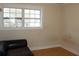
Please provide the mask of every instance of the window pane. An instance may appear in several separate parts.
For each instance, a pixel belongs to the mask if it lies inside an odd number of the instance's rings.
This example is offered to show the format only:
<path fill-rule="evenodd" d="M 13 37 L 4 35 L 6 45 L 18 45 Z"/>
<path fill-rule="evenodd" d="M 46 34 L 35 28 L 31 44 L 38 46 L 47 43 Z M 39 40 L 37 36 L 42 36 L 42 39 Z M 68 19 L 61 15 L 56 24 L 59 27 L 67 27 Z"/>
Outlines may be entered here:
<path fill-rule="evenodd" d="M 14 21 L 10 19 L 4 19 L 4 27 L 11 27 L 12 26 L 13 28 Z"/>
<path fill-rule="evenodd" d="M 25 13 L 29 13 L 29 9 L 25 9 L 24 12 Z"/>
<path fill-rule="evenodd" d="M 9 8 L 4 8 L 4 12 L 9 12 Z"/>
<path fill-rule="evenodd" d="M 35 18 L 40 18 L 40 15 L 35 15 Z"/>
<path fill-rule="evenodd" d="M 22 27 L 22 23 L 16 23 L 16 27 Z"/>
<path fill-rule="evenodd" d="M 15 17 L 15 13 L 11 13 L 10 16 L 11 17 Z"/>
<path fill-rule="evenodd" d="M 9 17 L 9 13 L 4 13 L 4 17 Z"/>
<path fill-rule="evenodd" d="M 16 19 L 16 27 L 22 27 L 22 19 Z"/>
<path fill-rule="evenodd" d="M 11 21 L 8 19 L 4 19 L 4 23 L 9 23 Z"/>
<path fill-rule="evenodd" d="M 35 23 L 40 23 L 40 19 L 30 19 L 30 22 Z"/>
<path fill-rule="evenodd" d="M 16 27 L 16 24 L 10 23 L 10 27 Z"/>
<path fill-rule="evenodd" d="M 40 23 L 31 23 L 30 22 L 29 27 L 40 27 Z"/>
<path fill-rule="evenodd" d="M 4 27 L 10 27 L 10 24 L 8 23 L 4 23 Z"/>
<path fill-rule="evenodd" d="M 31 19 L 30 22 L 33 23 L 37 20 L 34 19 Z"/>
<path fill-rule="evenodd" d="M 30 18 L 34 18 L 35 16 L 36 15 L 32 14 L 31 13 Z"/>
<path fill-rule="evenodd" d="M 24 16 L 25 18 L 29 18 L 29 14 L 25 14 Z"/>
<path fill-rule="evenodd" d="M 40 23 L 40 19 L 36 19 L 35 22 L 36 23 Z"/>
<path fill-rule="evenodd" d="M 10 8 L 10 12 L 13 13 L 15 13 L 15 9 L 14 8 Z"/>
<path fill-rule="evenodd" d="M 16 19 L 10 19 L 10 27 L 16 27 L 15 20 Z"/>
<path fill-rule="evenodd" d="M 22 13 L 22 9 L 16 9 L 16 13 Z"/>
<path fill-rule="evenodd" d="M 15 19 L 10 19 L 10 23 L 15 24 Z"/>
<path fill-rule="evenodd" d="M 34 10 L 30 10 L 30 14 L 34 14 L 36 12 Z"/>
<path fill-rule="evenodd" d="M 35 27 L 40 27 L 40 23 L 35 23 Z"/>
<path fill-rule="evenodd" d="M 25 24 L 26 22 L 30 22 L 30 20 L 28 19 L 24 19 Z"/>
<path fill-rule="evenodd" d="M 22 17 L 22 14 L 16 14 L 16 17 Z"/>
<path fill-rule="evenodd" d="M 35 10 L 35 14 L 40 14 L 40 10 Z"/>
<path fill-rule="evenodd" d="M 31 23 L 24 23 L 24 27 L 29 27 L 29 24 Z"/>
<path fill-rule="evenodd" d="M 31 23 L 30 22 L 29 27 L 35 27 L 35 23 Z"/>
<path fill-rule="evenodd" d="M 18 23 L 22 23 L 22 19 L 16 19 L 17 24 Z"/>

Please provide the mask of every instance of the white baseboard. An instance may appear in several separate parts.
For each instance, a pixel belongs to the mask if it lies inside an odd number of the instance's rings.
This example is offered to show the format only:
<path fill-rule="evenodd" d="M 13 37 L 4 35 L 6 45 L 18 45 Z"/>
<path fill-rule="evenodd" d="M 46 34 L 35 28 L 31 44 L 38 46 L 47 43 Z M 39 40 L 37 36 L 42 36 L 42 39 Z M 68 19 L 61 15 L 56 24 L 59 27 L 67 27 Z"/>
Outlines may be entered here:
<path fill-rule="evenodd" d="M 57 46 L 57 44 L 55 45 L 51 45 L 47 46 L 37 47 L 30 48 L 32 51 L 35 50 L 45 49 L 50 48 L 60 47 L 59 43 Z"/>
<path fill-rule="evenodd" d="M 61 47 L 77 55 L 79 55 L 78 51 L 72 48 L 62 45 L 61 46 Z"/>

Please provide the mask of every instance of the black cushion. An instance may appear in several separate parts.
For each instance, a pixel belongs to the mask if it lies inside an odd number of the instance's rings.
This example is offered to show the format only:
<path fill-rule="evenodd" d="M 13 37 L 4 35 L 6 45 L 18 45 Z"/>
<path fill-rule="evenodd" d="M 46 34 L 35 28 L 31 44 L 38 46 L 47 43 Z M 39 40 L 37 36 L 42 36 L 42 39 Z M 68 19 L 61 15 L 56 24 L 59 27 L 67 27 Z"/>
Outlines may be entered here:
<path fill-rule="evenodd" d="M 22 39 L 18 40 L 12 40 L 6 41 L 8 45 L 8 48 L 12 48 L 10 49 L 17 48 L 26 47 L 27 45 L 27 41 L 25 39 Z"/>

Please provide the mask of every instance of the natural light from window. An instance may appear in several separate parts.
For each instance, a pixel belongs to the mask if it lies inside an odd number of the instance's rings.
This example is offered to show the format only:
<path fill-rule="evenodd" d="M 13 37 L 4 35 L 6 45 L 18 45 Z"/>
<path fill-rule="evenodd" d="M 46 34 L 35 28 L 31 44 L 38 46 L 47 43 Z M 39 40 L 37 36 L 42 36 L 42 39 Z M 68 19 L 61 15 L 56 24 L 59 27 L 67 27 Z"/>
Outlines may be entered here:
<path fill-rule="evenodd" d="M 3 11 L 3 27 L 7 27 L 6 28 L 10 27 L 14 28 L 18 28 L 25 27 L 23 28 L 32 27 L 40 27 L 41 25 L 41 10 L 39 9 L 30 9 L 26 8 L 26 9 L 12 8 L 4 8 Z"/>

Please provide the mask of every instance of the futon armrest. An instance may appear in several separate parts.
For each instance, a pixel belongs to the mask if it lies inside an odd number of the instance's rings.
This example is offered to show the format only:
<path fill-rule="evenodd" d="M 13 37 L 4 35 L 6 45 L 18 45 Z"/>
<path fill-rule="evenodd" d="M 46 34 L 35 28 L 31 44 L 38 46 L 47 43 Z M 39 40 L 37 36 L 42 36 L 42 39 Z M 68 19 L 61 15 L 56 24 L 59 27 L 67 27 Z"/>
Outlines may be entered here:
<path fill-rule="evenodd" d="M 0 56 L 6 56 L 7 54 L 7 46 L 5 42 L 0 42 Z"/>
<path fill-rule="evenodd" d="M 22 48 L 27 46 L 27 41 L 25 39 L 21 40 L 23 39 L 19 40 L 12 40 L 6 41 L 8 45 L 9 50 L 10 49 L 17 48 Z"/>

